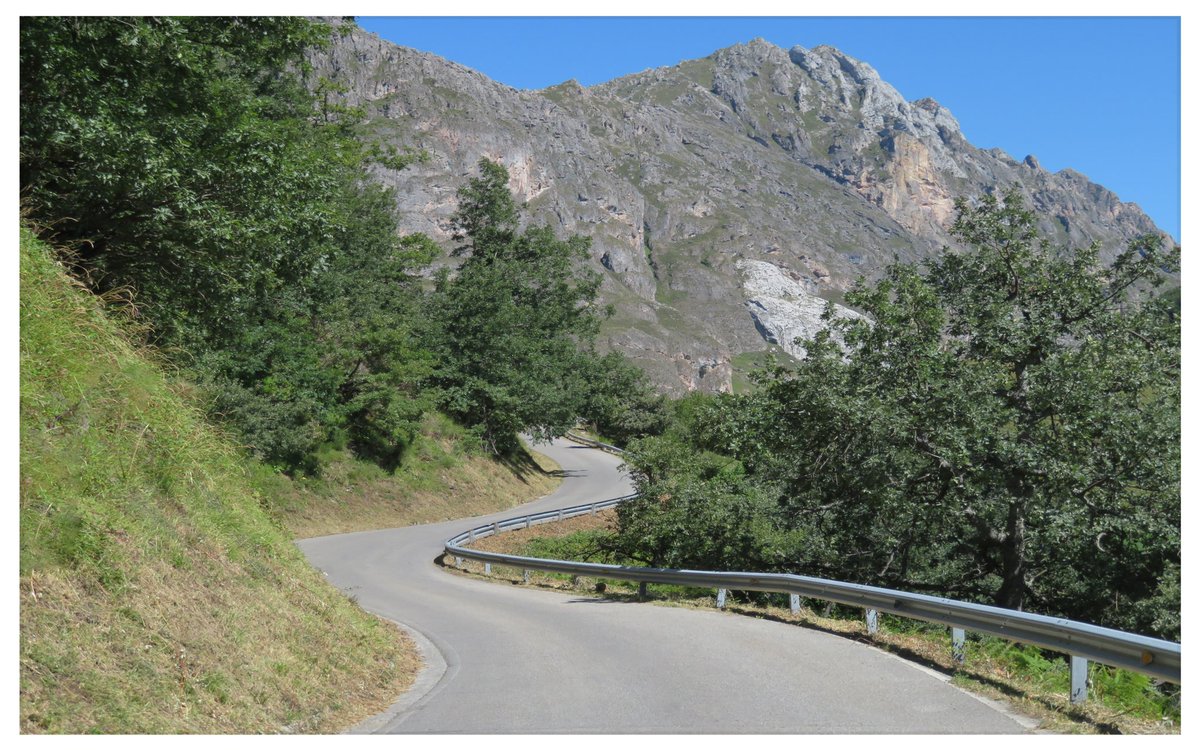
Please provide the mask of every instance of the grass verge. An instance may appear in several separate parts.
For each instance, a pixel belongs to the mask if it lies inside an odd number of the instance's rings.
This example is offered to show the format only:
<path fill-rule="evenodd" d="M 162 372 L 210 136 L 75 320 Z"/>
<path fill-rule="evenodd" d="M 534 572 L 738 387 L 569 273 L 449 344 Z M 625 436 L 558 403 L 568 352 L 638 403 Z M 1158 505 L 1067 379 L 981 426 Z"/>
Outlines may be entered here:
<path fill-rule="evenodd" d="M 321 457 L 323 469 L 321 477 L 292 479 L 276 474 L 262 478 L 270 512 L 298 538 L 429 523 L 490 513 L 510 508 L 551 492 L 560 482 L 557 463 L 535 451 L 526 451 L 516 457 L 499 461 L 471 447 L 474 443 L 464 430 L 442 414 L 427 414 L 417 439 L 394 475 L 371 463 L 358 460 L 346 451 L 330 451 Z"/>
<path fill-rule="evenodd" d="M 992 699 L 1007 703 L 1014 711 L 1039 721 L 1039 732 L 1078 734 L 1178 734 L 1181 730 L 1180 693 L 1164 694 L 1144 675 L 1091 663 L 1089 669 L 1089 701 L 1080 707 L 1069 704 L 1069 669 L 1066 659 L 1035 648 L 969 632 L 966 664 L 959 665 L 951 659 L 948 628 L 883 614 L 877 634 L 867 634 L 861 611 L 807 599 L 797 614 L 790 611 L 786 595 L 731 591 L 724 610 L 730 614 L 762 618 L 814 629 L 868 644 L 947 675 L 955 685 Z M 537 557 L 612 562 L 596 555 L 597 541 L 614 526 L 616 514 L 611 510 L 480 539 L 474 546 L 484 550 Z M 637 583 L 554 574 L 532 571 L 528 586 L 550 590 L 591 593 L 608 598 L 636 600 Z M 653 584 L 648 590 L 651 604 L 714 610 L 714 590 Z M 463 574 L 523 585 L 523 571 L 496 565 L 486 577 L 481 564 L 465 560 L 460 570 L 450 560 L 446 568 Z"/>
<path fill-rule="evenodd" d="M 22 229 L 20 241 L 20 728 L 23 733 L 256 733 L 336 731 L 385 708 L 410 684 L 419 666 L 411 643 L 391 625 L 362 611 L 306 563 L 286 531 L 263 511 L 262 470 L 210 427 L 186 398 L 187 384 L 173 379 L 105 314 L 100 301 L 73 282 L 52 259 L 49 250 Z"/>

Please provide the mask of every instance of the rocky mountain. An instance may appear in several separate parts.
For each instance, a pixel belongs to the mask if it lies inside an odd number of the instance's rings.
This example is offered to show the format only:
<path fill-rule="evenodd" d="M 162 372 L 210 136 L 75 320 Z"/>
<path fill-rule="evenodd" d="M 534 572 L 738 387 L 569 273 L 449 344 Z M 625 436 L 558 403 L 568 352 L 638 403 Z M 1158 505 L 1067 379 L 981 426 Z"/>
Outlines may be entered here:
<path fill-rule="evenodd" d="M 481 156 L 500 161 L 510 170 L 512 190 L 528 204 L 530 220 L 593 238 L 593 263 L 604 274 L 603 297 L 618 311 L 603 331 L 603 344 L 636 360 L 665 390 L 724 390 L 769 350 L 799 356 L 793 338 L 814 331 L 826 300 L 836 303 L 858 276 L 873 277 L 895 258 L 915 261 L 947 246 L 954 199 L 1015 185 L 1027 196 L 1050 237 L 1077 245 L 1099 240 L 1110 254 L 1143 232 L 1161 233 L 1141 210 L 1075 171 L 1046 172 L 1032 155 L 1018 161 L 998 149 L 980 150 L 966 141 L 952 113 L 930 98 L 909 103 L 868 65 L 827 46 L 785 50 L 759 39 L 718 51 L 709 56 L 583 88 L 573 80 L 539 91 L 518 91 L 445 59 L 392 44 L 356 29 L 314 60 L 315 73 L 343 85 L 345 103 L 366 108 L 374 138 L 428 151 L 430 160 L 398 172 L 380 168 L 377 177 L 395 188 L 404 231 L 424 232 L 448 247 L 457 189 L 474 174 Z"/>

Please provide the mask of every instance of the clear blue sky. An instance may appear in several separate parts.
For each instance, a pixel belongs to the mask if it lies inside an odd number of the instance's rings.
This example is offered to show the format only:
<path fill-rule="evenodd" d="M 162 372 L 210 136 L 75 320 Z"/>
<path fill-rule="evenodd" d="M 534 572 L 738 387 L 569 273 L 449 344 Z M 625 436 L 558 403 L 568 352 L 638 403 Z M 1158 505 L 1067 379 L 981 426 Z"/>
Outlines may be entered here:
<path fill-rule="evenodd" d="M 538 89 L 573 78 L 587 86 L 650 68 L 706 56 L 718 49 L 760 36 L 784 48 L 828 44 L 870 64 L 909 100 L 930 96 L 954 112 L 970 142 L 982 148 L 999 147 L 1018 159 L 1033 153 L 1047 170 L 1071 167 L 1142 207 L 1160 227 L 1180 240 L 1180 22 L 1175 18 L 417 18 L 358 18 L 360 26 L 398 44 L 438 54 L 516 88 Z"/>

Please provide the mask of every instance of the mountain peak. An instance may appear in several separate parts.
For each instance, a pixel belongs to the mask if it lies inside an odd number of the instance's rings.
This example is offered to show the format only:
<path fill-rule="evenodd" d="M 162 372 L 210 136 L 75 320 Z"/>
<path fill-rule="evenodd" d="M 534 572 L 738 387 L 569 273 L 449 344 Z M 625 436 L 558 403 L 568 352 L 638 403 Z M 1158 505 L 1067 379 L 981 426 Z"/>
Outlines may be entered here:
<path fill-rule="evenodd" d="M 757 37 L 748 41 L 735 44 L 716 51 L 710 57 L 728 65 L 736 67 L 744 67 L 755 68 L 774 58 L 777 62 L 782 61 L 785 51 L 778 46 L 761 37 Z"/>
<path fill-rule="evenodd" d="M 912 102 L 913 106 L 932 115 L 933 123 L 935 127 L 947 129 L 949 132 L 961 134 L 961 126 L 948 108 L 944 106 L 931 97 L 925 97 Z"/>

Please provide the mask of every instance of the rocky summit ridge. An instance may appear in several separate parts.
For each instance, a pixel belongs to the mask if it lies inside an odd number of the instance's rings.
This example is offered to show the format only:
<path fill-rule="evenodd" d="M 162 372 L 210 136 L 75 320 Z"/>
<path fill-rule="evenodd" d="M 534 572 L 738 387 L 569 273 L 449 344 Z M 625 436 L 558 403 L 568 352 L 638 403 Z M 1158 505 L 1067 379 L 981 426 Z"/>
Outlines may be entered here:
<path fill-rule="evenodd" d="M 592 264 L 605 276 L 601 296 L 617 310 L 603 331 L 602 345 L 623 352 L 649 372 L 664 391 L 729 390 L 738 374 L 772 351 L 785 356 L 802 354 L 791 339 L 815 330 L 826 300 L 837 304 L 856 278 L 877 276 L 891 260 L 918 261 L 953 243 L 947 232 L 954 200 L 1016 185 L 1037 212 L 1046 235 L 1074 246 L 1099 241 L 1110 256 L 1136 235 L 1161 232 L 1141 210 L 1075 171 L 1046 172 L 1032 155 L 1018 161 L 999 149 L 982 150 L 968 143 L 951 111 L 929 98 L 908 102 L 869 65 L 828 46 L 785 50 L 759 38 L 706 56 L 589 87 L 570 81 L 538 91 L 519 91 L 451 61 L 392 44 L 356 28 L 313 59 L 314 73 L 343 85 L 345 104 L 366 108 L 371 136 L 401 146 L 426 150 L 431 159 L 398 172 L 379 166 L 376 177 L 395 188 L 403 231 L 423 232 L 449 247 L 457 189 L 474 174 L 480 157 L 498 160 L 509 169 L 511 190 L 528 205 L 530 221 L 592 238 Z"/>

